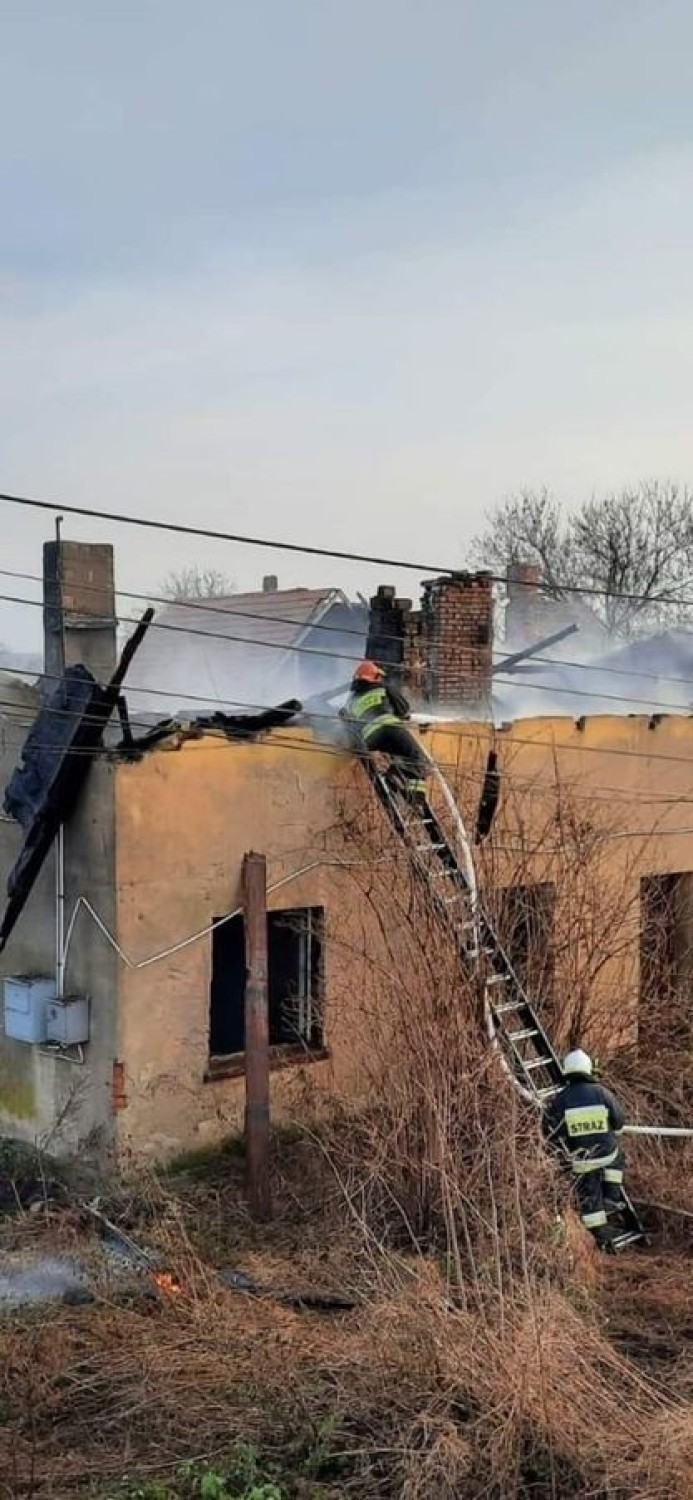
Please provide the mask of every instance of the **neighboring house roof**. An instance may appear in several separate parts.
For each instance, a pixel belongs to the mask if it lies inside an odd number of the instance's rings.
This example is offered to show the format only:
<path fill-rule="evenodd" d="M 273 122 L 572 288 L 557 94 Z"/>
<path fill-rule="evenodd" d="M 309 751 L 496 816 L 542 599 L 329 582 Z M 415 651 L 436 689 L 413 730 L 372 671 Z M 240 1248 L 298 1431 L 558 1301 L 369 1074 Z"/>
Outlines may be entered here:
<path fill-rule="evenodd" d="M 693 631 L 672 630 L 637 640 L 625 646 L 586 659 L 580 648 L 581 633 L 565 642 L 567 661 L 554 660 L 554 648 L 535 662 L 529 661 L 516 676 L 504 678 L 501 670 L 494 686 L 495 717 L 516 718 L 528 715 L 566 714 L 578 717 L 587 714 L 690 713 L 693 708 Z"/>
<path fill-rule="evenodd" d="M 657 634 L 634 640 L 626 645 L 618 648 L 600 658 L 600 666 L 642 673 L 663 681 L 669 681 L 678 677 L 687 678 L 692 691 L 689 696 L 693 699 L 693 631 L 682 629 L 671 629 Z"/>
<path fill-rule="evenodd" d="M 31 721 L 41 700 L 41 694 L 38 684 L 17 676 L 13 673 L 2 671 L 0 675 L 0 717 L 6 718 L 10 717 L 23 719 L 28 715 L 27 723 Z"/>
<path fill-rule="evenodd" d="M 250 706 L 259 707 L 293 695 L 297 687 L 296 649 L 332 608 L 349 609 L 347 598 L 340 590 L 296 588 L 271 592 L 236 594 L 208 600 L 171 603 L 158 612 L 128 677 L 131 713 L 136 717 L 138 709 L 163 714 L 170 708 L 190 707 L 191 712 L 203 712 L 201 701 L 230 708 Z M 324 652 L 330 652 L 330 635 L 325 631 Z"/>

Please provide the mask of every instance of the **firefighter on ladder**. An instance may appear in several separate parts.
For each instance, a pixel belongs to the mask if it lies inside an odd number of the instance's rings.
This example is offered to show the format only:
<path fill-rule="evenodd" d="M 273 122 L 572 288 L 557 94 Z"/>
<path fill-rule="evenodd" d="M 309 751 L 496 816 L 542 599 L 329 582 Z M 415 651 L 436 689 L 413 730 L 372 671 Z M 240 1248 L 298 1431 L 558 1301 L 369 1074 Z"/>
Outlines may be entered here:
<path fill-rule="evenodd" d="M 582 1221 L 601 1248 L 609 1248 L 612 1232 L 608 1224 L 608 1210 L 618 1210 L 622 1200 L 621 1192 L 624 1176 L 624 1161 L 618 1138 L 625 1123 L 625 1116 L 621 1107 L 608 1090 L 594 1078 L 594 1062 L 584 1050 L 577 1049 L 566 1054 L 562 1067 L 567 1083 L 549 1102 L 544 1111 L 543 1129 L 549 1143 L 560 1149 L 568 1158 Z"/>
<path fill-rule="evenodd" d="M 361 751 L 383 754 L 391 758 L 390 778 L 393 785 L 398 783 L 411 801 L 420 803 L 425 800 L 426 778 L 430 771 L 428 759 L 411 733 L 402 723 L 411 716 L 408 702 L 394 687 L 387 683 L 385 672 L 374 662 L 365 660 L 356 668 L 347 702 L 340 714 L 348 725 L 355 748 Z"/>

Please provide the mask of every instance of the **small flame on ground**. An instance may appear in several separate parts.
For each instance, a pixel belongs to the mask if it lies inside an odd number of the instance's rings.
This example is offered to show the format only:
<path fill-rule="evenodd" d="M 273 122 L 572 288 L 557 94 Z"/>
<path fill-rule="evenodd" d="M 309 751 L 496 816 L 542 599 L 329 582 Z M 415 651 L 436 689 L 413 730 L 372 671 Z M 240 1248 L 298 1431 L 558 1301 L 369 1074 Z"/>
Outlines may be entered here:
<path fill-rule="evenodd" d="M 176 1277 L 170 1272 L 160 1272 L 154 1274 L 154 1281 L 160 1289 L 168 1295 L 176 1295 L 182 1292 L 182 1288 L 180 1283 Z"/>

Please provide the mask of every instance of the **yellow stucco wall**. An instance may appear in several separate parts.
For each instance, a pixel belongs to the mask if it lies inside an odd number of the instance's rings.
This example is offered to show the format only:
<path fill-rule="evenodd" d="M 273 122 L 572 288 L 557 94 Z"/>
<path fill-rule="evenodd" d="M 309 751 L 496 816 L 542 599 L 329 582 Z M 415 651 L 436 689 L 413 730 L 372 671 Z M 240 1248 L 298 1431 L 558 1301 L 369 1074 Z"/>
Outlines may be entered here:
<path fill-rule="evenodd" d="M 354 988 L 370 983 L 362 952 L 379 939 L 346 869 L 337 867 L 345 807 L 368 801 L 367 783 L 351 758 L 316 744 L 307 730 L 284 730 L 259 743 L 231 744 L 214 737 L 151 753 L 138 764 L 119 767 L 116 774 L 116 847 L 118 942 L 135 968 L 120 967 L 118 1049 L 124 1067 L 127 1103 L 117 1120 L 120 1141 L 163 1157 L 222 1137 L 241 1124 L 242 1086 L 237 1080 L 206 1083 L 212 941 L 207 936 L 154 963 L 145 962 L 241 904 L 241 858 L 249 849 L 267 854 L 269 885 L 312 865 L 269 899 L 272 907 L 325 905 L 328 923 L 326 963 L 326 1036 L 331 1059 L 310 1066 L 310 1082 L 327 1090 L 360 1085 L 360 1059 L 348 999 Z M 421 732 L 425 744 L 444 769 L 469 819 L 474 816 L 487 749 L 496 745 L 504 775 L 503 805 L 494 833 L 496 870 L 512 879 L 520 847 L 531 878 L 559 880 L 566 837 L 584 840 L 600 829 L 600 880 L 627 889 L 633 913 L 641 874 L 693 869 L 693 720 L 671 718 L 650 729 L 647 719 L 596 717 L 581 730 L 569 719 L 524 720 L 494 734 L 489 725 L 437 725 Z M 637 923 L 594 980 L 602 998 L 635 1021 L 637 982 Z M 273 1111 L 280 1119 L 297 1086 L 297 1069 L 273 1075 Z M 568 929 L 572 912 L 562 913 Z"/>
<path fill-rule="evenodd" d="M 291 877 L 267 902 L 272 910 L 324 904 L 328 920 L 346 930 L 364 920 L 349 901 L 348 872 L 333 865 L 333 832 L 340 819 L 340 803 L 355 775 L 352 759 L 315 745 L 304 732 L 286 732 L 266 741 L 233 745 L 215 737 L 185 744 L 180 750 L 161 750 L 117 772 L 116 861 L 118 893 L 118 942 L 134 967 L 121 967 L 119 1012 L 119 1058 L 124 1063 L 127 1104 L 119 1120 L 120 1139 L 157 1155 L 167 1155 L 221 1138 L 242 1124 L 242 1081 L 203 1082 L 208 1060 L 211 936 L 196 940 L 165 959 L 136 967 L 241 905 L 242 855 L 251 850 L 267 854 L 269 887 Z M 326 944 L 326 989 L 331 1001 L 327 1025 L 330 1060 L 309 1065 L 312 1086 L 344 1086 L 354 1071 L 352 1050 L 341 1033 L 343 1010 L 339 1003 L 359 974 L 348 942 L 330 941 Z M 273 1073 L 273 1105 L 276 1118 L 296 1088 L 298 1069 Z"/>
<path fill-rule="evenodd" d="M 633 716 L 594 716 L 579 722 L 561 717 L 519 721 L 496 733 L 494 740 L 503 772 L 503 804 L 494 832 L 494 874 L 497 881 L 548 880 L 556 885 L 557 1006 L 555 1040 L 564 1041 L 580 1001 L 591 1044 L 608 1048 L 636 1040 L 639 985 L 640 879 L 646 875 L 693 871 L 693 718 L 673 717 L 659 721 Z M 434 728 L 425 737 L 432 753 L 464 797 L 465 777 L 480 746 L 478 725 Z M 589 978 L 588 998 L 574 993 L 576 969 Z M 592 941 L 595 952 L 589 963 L 576 949 L 577 938 L 582 949 Z"/>

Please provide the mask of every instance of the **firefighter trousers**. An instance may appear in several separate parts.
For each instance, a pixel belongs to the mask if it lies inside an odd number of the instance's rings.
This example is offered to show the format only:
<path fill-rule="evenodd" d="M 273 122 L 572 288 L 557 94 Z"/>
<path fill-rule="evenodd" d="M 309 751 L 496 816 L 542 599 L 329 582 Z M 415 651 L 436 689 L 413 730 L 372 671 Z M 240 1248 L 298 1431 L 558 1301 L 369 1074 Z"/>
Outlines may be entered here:
<path fill-rule="evenodd" d="M 574 1176 L 575 1189 L 581 1218 L 584 1226 L 593 1232 L 606 1228 L 607 1220 L 604 1192 L 605 1186 L 604 1177 L 605 1169 L 597 1167 L 591 1170 Z"/>
<path fill-rule="evenodd" d="M 426 778 L 430 770 L 427 759 L 414 737 L 402 724 L 387 724 L 373 731 L 370 735 L 364 736 L 364 743 L 368 751 L 390 756 L 394 767 L 400 772 L 410 791 L 424 794 L 426 789 Z"/>
<path fill-rule="evenodd" d="M 621 1204 L 625 1161 L 620 1147 L 615 1157 L 607 1166 L 597 1167 L 589 1171 L 573 1174 L 579 1208 L 583 1224 L 593 1232 L 598 1232 L 606 1226 L 608 1213 Z"/>
<path fill-rule="evenodd" d="M 620 1147 L 616 1158 L 612 1164 L 603 1170 L 603 1194 L 606 1206 L 617 1205 L 621 1202 L 621 1190 L 624 1180 L 625 1159 Z"/>

